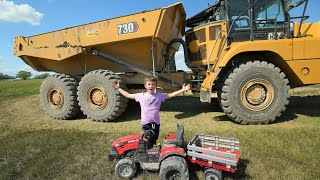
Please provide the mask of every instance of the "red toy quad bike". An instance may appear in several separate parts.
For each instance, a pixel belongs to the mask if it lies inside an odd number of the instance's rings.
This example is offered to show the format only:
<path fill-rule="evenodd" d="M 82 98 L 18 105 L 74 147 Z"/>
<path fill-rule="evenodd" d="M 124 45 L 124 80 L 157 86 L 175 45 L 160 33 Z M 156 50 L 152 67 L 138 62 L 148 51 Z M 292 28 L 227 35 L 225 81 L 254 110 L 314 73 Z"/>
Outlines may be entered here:
<path fill-rule="evenodd" d="M 222 171 L 235 172 L 239 156 L 239 153 L 233 150 L 239 149 L 239 140 L 232 138 L 227 138 L 215 136 L 211 136 L 197 135 L 191 140 L 187 146 L 184 141 L 184 129 L 183 125 L 178 125 L 178 129 L 176 134 L 167 135 L 160 146 L 148 147 L 148 139 L 146 134 L 142 135 L 133 135 L 120 138 L 113 142 L 111 152 L 109 156 L 109 160 L 116 160 L 118 161 L 115 167 L 115 173 L 122 178 L 130 178 L 135 175 L 137 168 L 137 164 L 140 164 L 141 168 L 145 170 L 156 171 L 160 171 L 160 178 L 165 180 L 170 179 L 180 179 L 182 180 L 189 179 L 189 174 L 187 160 L 192 163 L 206 167 L 205 174 L 205 180 L 214 179 L 218 180 L 222 179 Z"/>

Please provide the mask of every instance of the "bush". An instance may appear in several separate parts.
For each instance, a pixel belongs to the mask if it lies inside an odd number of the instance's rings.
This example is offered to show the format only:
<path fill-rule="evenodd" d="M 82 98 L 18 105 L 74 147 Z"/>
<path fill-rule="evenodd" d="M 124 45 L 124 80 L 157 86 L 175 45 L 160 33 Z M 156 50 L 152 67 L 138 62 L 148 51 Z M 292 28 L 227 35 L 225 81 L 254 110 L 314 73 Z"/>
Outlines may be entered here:
<path fill-rule="evenodd" d="M 0 74 L 0 80 L 4 80 L 15 79 L 15 77 L 11 76 L 1 73 Z"/>
<path fill-rule="evenodd" d="M 44 79 L 48 77 L 49 76 L 51 75 L 49 73 L 45 73 L 43 74 L 37 75 L 32 79 Z"/>
<path fill-rule="evenodd" d="M 25 80 L 31 77 L 32 75 L 32 73 L 27 71 L 19 71 L 16 76 L 16 78 L 20 78 L 24 80 Z"/>

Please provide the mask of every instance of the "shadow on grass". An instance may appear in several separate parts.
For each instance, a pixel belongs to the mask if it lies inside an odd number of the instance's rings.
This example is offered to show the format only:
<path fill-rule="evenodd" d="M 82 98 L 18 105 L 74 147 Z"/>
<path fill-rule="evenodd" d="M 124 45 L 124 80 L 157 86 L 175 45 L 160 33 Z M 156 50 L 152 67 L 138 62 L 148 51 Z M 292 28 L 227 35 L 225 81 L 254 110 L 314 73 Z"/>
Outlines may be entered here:
<path fill-rule="evenodd" d="M 213 112 L 223 112 L 219 106 L 217 99 L 212 99 L 211 104 L 207 103 L 202 103 L 198 97 L 186 96 L 181 96 L 165 101 L 161 106 L 161 111 L 168 112 L 181 112 L 174 117 L 181 120 L 182 119 L 192 117 L 202 113 Z M 297 114 L 305 115 L 311 117 L 320 117 L 320 109 L 319 111 L 320 103 L 320 95 L 315 96 L 294 96 L 290 98 L 290 102 L 286 110 L 282 115 L 275 123 L 280 123 L 293 120 L 298 118 Z M 139 103 L 132 100 L 129 100 L 126 110 L 114 123 L 132 121 L 140 119 L 140 114 L 141 112 Z M 221 115 L 212 118 L 217 121 L 232 121 L 225 115 Z M 81 113 L 73 120 L 85 120 L 86 116 Z"/>
<path fill-rule="evenodd" d="M 144 170 L 139 166 L 141 165 L 137 166 L 137 171 L 135 175 L 132 179 L 133 180 L 141 179 L 138 177 L 145 177 L 142 179 L 151 179 L 151 177 L 157 179 L 159 176 L 159 171 L 152 171 Z M 149 175 L 149 178 L 146 178 L 146 176 L 148 177 Z"/>
<path fill-rule="evenodd" d="M 290 101 L 285 112 L 283 112 L 283 114 L 276 122 L 280 123 L 296 119 L 298 118 L 297 114 L 299 114 L 311 117 L 316 117 L 320 117 L 320 109 L 319 111 L 320 103 L 320 95 L 315 95 L 317 96 L 292 96 L 289 101 Z M 319 118 L 317 119 L 320 120 Z"/>
<path fill-rule="evenodd" d="M 180 112 L 180 114 L 174 116 L 178 119 L 181 119 L 195 116 L 202 113 L 213 112 L 222 112 L 221 108 L 220 108 L 217 100 L 213 99 L 211 104 L 207 103 L 202 103 L 198 97 L 186 96 L 181 96 L 168 100 L 162 104 L 161 111 L 171 112 Z"/>
<path fill-rule="evenodd" d="M 169 100 L 167 100 L 161 104 L 161 111 L 164 112 L 179 112 L 181 113 L 174 116 L 178 119 L 181 119 L 195 116 L 202 113 L 209 112 L 222 112 L 219 106 L 217 101 L 215 100 L 210 104 L 201 102 L 198 97 L 184 96 L 180 96 Z M 120 116 L 118 120 L 112 122 L 115 122 L 113 123 L 121 122 L 132 121 L 140 119 L 140 114 L 141 112 L 139 103 L 132 100 L 129 100 L 128 105 L 125 112 Z"/>
<path fill-rule="evenodd" d="M 236 172 L 233 174 L 234 173 L 229 173 L 229 172 L 224 174 L 226 178 L 231 179 L 252 179 L 252 177 L 246 173 L 246 169 L 247 167 L 250 163 L 250 161 L 249 160 L 240 158 L 238 164 L 237 168 L 238 168 Z"/>
<path fill-rule="evenodd" d="M 113 123 L 125 122 L 138 120 L 142 117 L 140 117 L 141 112 L 140 105 L 139 103 L 134 101 L 135 100 L 129 100 L 128 103 L 128 105 L 125 111 L 117 120 L 113 121 Z"/>
<path fill-rule="evenodd" d="M 299 114 L 311 117 L 320 117 L 320 109 L 319 111 L 320 103 L 320 95 L 316 95 L 318 96 L 292 96 L 289 101 L 289 104 L 286 109 L 282 114 L 274 123 L 281 123 L 297 119 Z M 214 117 L 215 122 L 216 121 L 231 121 L 229 117 L 225 115 L 224 115 Z M 317 120 L 320 120 L 320 118 L 317 118 Z"/>

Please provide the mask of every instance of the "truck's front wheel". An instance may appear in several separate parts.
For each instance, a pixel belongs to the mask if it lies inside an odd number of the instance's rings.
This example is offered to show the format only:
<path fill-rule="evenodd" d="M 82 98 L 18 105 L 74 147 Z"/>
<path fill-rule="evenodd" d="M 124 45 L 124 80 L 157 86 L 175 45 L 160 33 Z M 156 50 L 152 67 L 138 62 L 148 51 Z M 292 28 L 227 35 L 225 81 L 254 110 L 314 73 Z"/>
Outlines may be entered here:
<path fill-rule="evenodd" d="M 277 67 L 270 63 L 257 61 L 252 62 L 248 62 L 240 65 L 231 70 L 222 81 L 222 85 L 219 93 L 218 93 L 221 106 L 225 113 L 233 120 L 242 124 L 267 124 L 274 121 L 284 111 L 286 106 L 289 102 L 289 82 L 286 78 L 285 74 Z"/>
<path fill-rule="evenodd" d="M 114 120 L 118 117 L 124 112 L 127 105 L 127 99 L 120 94 L 117 90 L 112 87 L 112 83 L 115 81 L 119 81 L 122 82 L 121 78 L 117 75 L 110 71 L 106 70 L 95 70 L 90 72 L 83 77 L 80 82 L 78 88 L 78 99 L 80 107 L 84 114 L 91 119 L 101 122 L 105 122 Z"/>

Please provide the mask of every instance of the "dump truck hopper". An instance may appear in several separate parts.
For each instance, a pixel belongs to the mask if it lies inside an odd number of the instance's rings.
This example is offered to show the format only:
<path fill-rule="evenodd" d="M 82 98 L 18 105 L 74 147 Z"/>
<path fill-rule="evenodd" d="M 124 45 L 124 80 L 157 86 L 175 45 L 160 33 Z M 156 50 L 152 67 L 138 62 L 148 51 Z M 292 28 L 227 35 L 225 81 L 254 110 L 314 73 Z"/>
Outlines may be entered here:
<path fill-rule="evenodd" d="M 14 54 L 20 58 L 34 69 L 38 71 L 50 71 L 67 74 L 72 76 L 83 75 L 93 70 L 100 69 L 107 69 L 116 72 L 128 72 L 133 70 L 123 66 L 107 61 L 100 57 L 89 52 L 94 49 L 116 58 L 121 59 L 130 64 L 145 70 L 163 72 L 165 68 L 165 61 L 164 56 L 166 45 L 171 40 L 175 38 L 181 38 L 185 33 L 184 24 L 186 15 L 182 3 L 177 3 L 170 6 L 150 11 L 146 11 L 139 13 L 105 20 L 41 34 L 27 37 L 19 36 L 15 38 L 15 43 Z M 175 50 L 178 50 L 179 44 L 173 46 Z"/>

